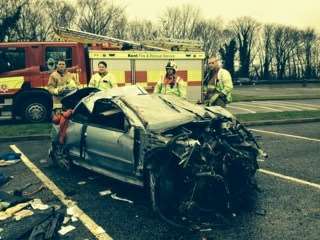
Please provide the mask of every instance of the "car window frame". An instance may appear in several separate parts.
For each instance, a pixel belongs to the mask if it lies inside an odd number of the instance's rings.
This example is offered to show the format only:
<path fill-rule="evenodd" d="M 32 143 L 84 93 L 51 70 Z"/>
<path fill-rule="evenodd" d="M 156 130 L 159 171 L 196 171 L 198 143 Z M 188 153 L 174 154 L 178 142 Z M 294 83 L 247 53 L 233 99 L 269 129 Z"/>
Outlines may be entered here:
<path fill-rule="evenodd" d="M 128 125 L 127 129 L 124 130 L 107 126 L 105 126 L 101 124 L 95 123 L 90 121 L 90 118 L 86 124 L 88 126 L 92 126 L 98 128 L 104 129 L 117 132 L 125 133 L 129 133 L 131 128 L 132 128 L 132 125 L 129 119 L 125 113 L 122 109 L 122 108 L 112 101 L 111 102 L 112 104 L 118 108 L 123 115 L 124 119 L 124 121 L 126 121 Z M 93 115 L 91 112 L 90 117 L 92 117 L 93 117 Z"/>

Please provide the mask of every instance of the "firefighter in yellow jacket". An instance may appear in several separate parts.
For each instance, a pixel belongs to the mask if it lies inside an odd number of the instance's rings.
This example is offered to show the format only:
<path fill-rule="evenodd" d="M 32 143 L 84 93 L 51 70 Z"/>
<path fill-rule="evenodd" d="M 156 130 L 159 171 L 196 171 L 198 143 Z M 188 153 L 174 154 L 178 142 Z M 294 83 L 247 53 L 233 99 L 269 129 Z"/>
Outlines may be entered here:
<path fill-rule="evenodd" d="M 221 67 L 220 61 L 216 58 L 210 58 L 208 61 L 209 73 L 206 78 L 204 84 L 204 92 L 205 104 L 210 106 L 212 105 L 216 105 L 224 107 L 233 100 L 231 94 L 233 87 L 232 78 L 229 72 Z"/>
<path fill-rule="evenodd" d="M 107 63 L 103 61 L 100 61 L 98 64 L 98 72 L 93 75 L 92 76 L 89 83 L 89 87 L 93 87 L 101 90 L 105 90 L 117 87 L 117 84 L 113 75 L 107 71 Z"/>
<path fill-rule="evenodd" d="M 166 66 L 166 73 L 164 77 L 158 81 L 154 89 L 154 93 L 160 94 L 171 95 L 175 95 L 182 98 L 186 98 L 187 85 L 185 81 L 175 74 L 177 70 L 177 66 L 173 61 L 169 61 Z"/>
<path fill-rule="evenodd" d="M 66 93 L 78 88 L 79 87 L 79 83 L 77 79 L 76 79 L 74 75 L 67 71 L 66 67 L 66 63 L 65 60 L 58 60 L 57 67 L 57 69 L 51 73 L 50 77 L 49 75 L 48 87 L 47 87 L 49 92 L 53 95 L 55 104 L 60 102 L 60 98 L 64 96 L 65 94 Z"/>

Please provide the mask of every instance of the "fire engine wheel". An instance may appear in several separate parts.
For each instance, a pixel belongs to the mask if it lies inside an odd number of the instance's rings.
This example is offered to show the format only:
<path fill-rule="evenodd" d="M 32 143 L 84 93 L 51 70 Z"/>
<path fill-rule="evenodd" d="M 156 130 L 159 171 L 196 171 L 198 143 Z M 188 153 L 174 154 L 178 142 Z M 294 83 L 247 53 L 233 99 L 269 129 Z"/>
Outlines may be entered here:
<path fill-rule="evenodd" d="M 44 121 L 48 120 L 48 119 L 50 115 L 50 110 L 48 104 L 47 104 L 41 100 L 37 99 L 33 99 L 26 101 L 23 105 L 21 114 L 22 114 L 23 119 L 26 121 L 34 123 L 44 122 Z"/>

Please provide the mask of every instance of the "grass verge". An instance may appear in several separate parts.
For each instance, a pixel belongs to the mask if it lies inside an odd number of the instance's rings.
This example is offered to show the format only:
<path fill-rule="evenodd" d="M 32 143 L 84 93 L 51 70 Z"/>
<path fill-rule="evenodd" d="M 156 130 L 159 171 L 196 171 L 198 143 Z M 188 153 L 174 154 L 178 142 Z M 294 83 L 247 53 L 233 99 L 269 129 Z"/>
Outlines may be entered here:
<path fill-rule="evenodd" d="M 320 118 L 320 111 L 289 111 L 287 112 L 272 112 L 266 113 L 246 114 L 240 114 L 236 115 L 239 120 L 239 121 L 244 122 L 255 121 L 259 121 L 266 120 L 264 121 L 271 120 L 275 120 L 294 119 L 313 118 Z"/>
<path fill-rule="evenodd" d="M 295 100 L 314 99 L 320 99 L 320 95 L 290 95 L 282 96 L 284 95 L 267 96 L 263 95 L 259 96 L 243 95 L 239 94 L 233 94 L 232 96 L 232 100 L 233 102 L 248 101 L 254 101 L 273 100 Z"/>
<path fill-rule="evenodd" d="M 0 137 L 9 137 L 18 136 L 37 135 L 45 135 L 50 134 L 51 127 L 51 123 L 38 123 L 36 124 L 16 124 L 0 125 Z"/>

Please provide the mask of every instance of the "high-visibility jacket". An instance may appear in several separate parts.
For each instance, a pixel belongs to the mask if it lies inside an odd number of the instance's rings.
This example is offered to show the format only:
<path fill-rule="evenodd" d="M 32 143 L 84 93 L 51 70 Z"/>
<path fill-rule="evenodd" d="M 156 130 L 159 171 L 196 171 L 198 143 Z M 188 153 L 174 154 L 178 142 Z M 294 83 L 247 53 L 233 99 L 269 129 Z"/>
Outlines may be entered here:
<path fill-rule="evenodd" d="M 110 89 L 114 87 L 117 87 L 117 84 L 114 77 L 111 73 L 107 72 L 104 76 L 100 75 L 100 73 L 96 73 L 93 75 L 92 76 L 89 83 L 89 87 L 93 87 L 101 90 L 105 90 Z"/>
<path fill-rule="evenodd" d="M 212 98 L 213 96 L 214 98 L 216 94 L 220 94 L 220 93 L 224 94 L 228 102 L 230 102 L 232 101 L 232 97 L 231 93 L 233 89 L 233 85 L 232 78 L 230 74 L 227 70 L 220 68 L 217 75 L 217 79 L 214 81 L 209 81 L 208 85 L 205 87 L 205 91 L 208 92 L 212 92 L 213 94 Z"/>
<path fill-rule="evenodd" d="M 56 96 L 58 95 L 65 90 L 69 89 L 71 89 L 69 90 L 78 88 L 79 84 L 79 83 L 74 76 L 74 74 L 72 74 L 67 71 L 62 75 L 57 71 L 53 71 L 55 72 L 52 72 L 49 78 L 48 85 L 48 90 L 51 94 Z"/>
<path fill-rule="evenodd" d="M 175 84 L 171 87 L 170 84 L 165 84 L 166 80 L 164 76 L 162 79 L 163 80 L 159 80 L 156 85 L 154 89 L 154 93 L 160 94 L 171 95 L 175 95 L 184 98 L 186 98 L 187 92 L 187 85 L 185 81 L 178 76 L 177 77 Z"/>

